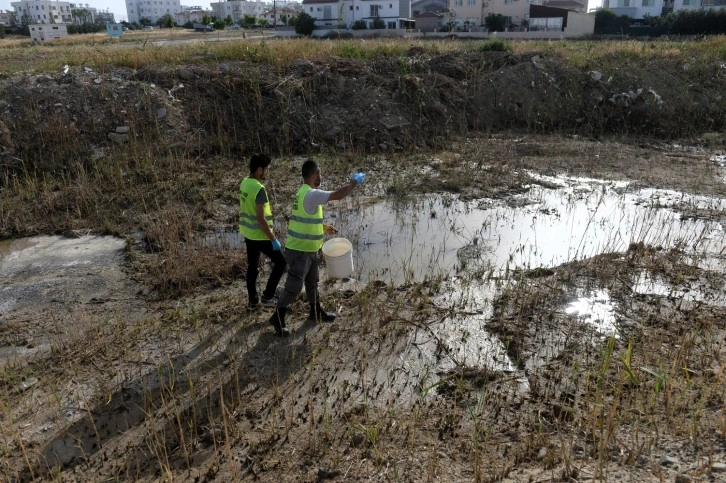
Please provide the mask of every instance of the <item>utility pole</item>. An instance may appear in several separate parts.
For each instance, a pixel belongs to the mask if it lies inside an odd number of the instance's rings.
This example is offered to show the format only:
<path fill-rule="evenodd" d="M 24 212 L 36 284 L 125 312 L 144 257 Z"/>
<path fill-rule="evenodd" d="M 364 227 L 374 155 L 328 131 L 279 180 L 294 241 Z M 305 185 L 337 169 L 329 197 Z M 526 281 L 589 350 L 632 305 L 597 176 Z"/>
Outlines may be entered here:
<path fill-rule="evenodd" d="M 277 15 L 276 6 L 276 0 L 273 0 L 273 30 L 276 30 Z"/>

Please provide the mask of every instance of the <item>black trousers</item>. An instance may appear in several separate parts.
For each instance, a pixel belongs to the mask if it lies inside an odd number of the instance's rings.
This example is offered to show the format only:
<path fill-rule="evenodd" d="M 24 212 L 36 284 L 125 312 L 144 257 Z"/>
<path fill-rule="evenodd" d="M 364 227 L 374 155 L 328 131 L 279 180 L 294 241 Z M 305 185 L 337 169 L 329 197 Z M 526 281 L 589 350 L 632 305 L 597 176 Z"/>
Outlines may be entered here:
<path fill-rule="evenodd" d="M 285 270 L 287 264 L 282 250 L 277 251 L 273 250 L 271 240 L 252 240 L 245 238 L 245 243 L 247 251 L 247 257 L 248 263 L 246 275 L 246 283 L 250 303 L 257 303 L 259 300 L 257 290 L 257 280 L 259 273 L 259 265 L 261 253 L 265 255 L 272 261 L 272 271 L 267 281 L 266 286 L 262 294 L 266 298 L 272 298 L 275 294 L 276 289 Z"/>

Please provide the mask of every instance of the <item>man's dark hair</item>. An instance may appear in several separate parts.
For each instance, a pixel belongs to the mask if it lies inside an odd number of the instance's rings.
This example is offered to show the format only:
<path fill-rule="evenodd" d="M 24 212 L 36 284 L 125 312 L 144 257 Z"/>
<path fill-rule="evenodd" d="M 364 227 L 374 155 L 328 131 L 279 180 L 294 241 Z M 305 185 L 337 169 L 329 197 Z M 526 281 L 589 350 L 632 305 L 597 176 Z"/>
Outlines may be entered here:
<path fill-rule="evenodd" d="M 319 166 L 316 162 L 311 159 L 309 159 L 304 162 L 302 166 L 302 171 L 301 169 L 303 180 L 314 174 L 319 170 Z"/>
<path fill-rule="evenodd" d="M 258 168 L 267 168 L 271 164 L 271 160 L 269 156 L 264 154 L 256 153 L 251 156 L 249 164 L 250 173 L 254 173 Z"/>

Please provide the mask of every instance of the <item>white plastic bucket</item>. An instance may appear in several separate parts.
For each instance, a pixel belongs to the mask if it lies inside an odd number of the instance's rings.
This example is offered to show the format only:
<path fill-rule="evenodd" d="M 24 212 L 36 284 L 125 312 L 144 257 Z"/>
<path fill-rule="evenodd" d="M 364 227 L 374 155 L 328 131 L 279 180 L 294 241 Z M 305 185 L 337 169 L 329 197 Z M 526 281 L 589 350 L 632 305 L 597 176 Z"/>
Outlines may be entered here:
<path fill-rule="evenodd" d="M 350 277 L 353 272 L 353 268 L 352 243 L 348 240 L 344 238 L 333 238 L 323 243 L 322 251 L 326 262 L 327 272 L 332 278 L 343 278 Z"/>

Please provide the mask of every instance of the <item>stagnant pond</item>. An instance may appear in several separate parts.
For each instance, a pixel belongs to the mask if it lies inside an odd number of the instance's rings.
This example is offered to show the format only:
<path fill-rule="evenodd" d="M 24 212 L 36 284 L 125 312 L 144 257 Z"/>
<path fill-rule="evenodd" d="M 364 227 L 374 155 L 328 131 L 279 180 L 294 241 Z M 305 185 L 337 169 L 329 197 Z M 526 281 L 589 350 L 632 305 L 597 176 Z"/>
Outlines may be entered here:
<path fill-rule="evenodd" d="M 557 266 L 570 261 L 585 259 L 601 253 L 625 251 L 631 243 L 640 242 L 666 248 L 682 246 L 697 259 L 707 260 L 707 255 L 722 251 L 725 244 L 723 226 L 720 221 L 704 219 L 703 214 L 715 214 L 726 210 L 725 200 L 688 195 L 668 190 L 647 189 L 628 191 L 626 183 L 614 183 L 585 179 L 536 177 L 541 184 L 529 185 L 527 192 L 499 200 L 462 200 L 452 195 L 428 195 L 421 199 L 391 200 L 336 213 L 335 223 L 340 235 L 354 242 L 355 278 L 366 281 L 377 279 L 392 283 L 418 282 L 434 278 L 445 278 L 475 271 L 501 276 L 510 270 Z"/>

